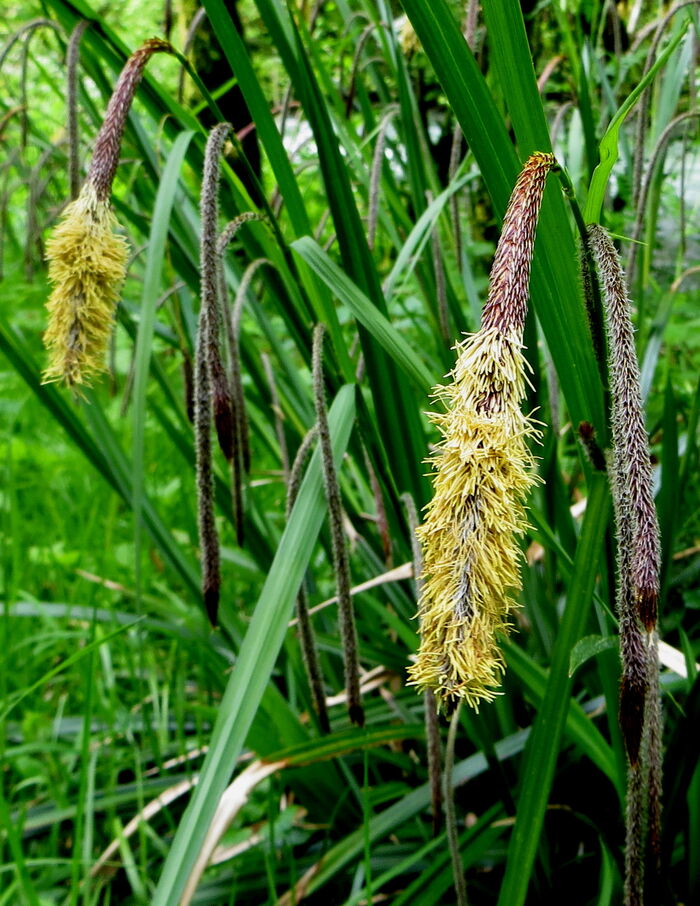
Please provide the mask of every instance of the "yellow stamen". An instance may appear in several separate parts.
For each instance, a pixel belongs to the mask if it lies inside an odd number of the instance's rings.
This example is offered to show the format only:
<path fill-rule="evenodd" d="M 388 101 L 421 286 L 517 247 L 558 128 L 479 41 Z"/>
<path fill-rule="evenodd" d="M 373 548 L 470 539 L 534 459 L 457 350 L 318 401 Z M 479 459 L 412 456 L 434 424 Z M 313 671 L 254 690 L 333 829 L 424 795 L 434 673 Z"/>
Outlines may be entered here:
<path fill-rule="evenodd" d="M 92 183 L 88 181 L 75 201 L 69 205 L 47 245 L 49 277 L 54 289 L 46 306 L 49 312 L 49 324 L 43 339 L 50 353 L 50 363 L 43 376 L 45 382 L 62 380 L 69 386 L 89 383 L 94 374 L 105 370 L 105 356 L 120 287 L 125 275 L 128 251 L 126 241 L 114 233 L 117 223 L 108 200 L 99 199 Z"/>
<path fill-rule="evenodd" d="M 519 408 L 525 393 L 524 376 L 525 363 L 518 334 L 503 334 L 498 327 L 491 327 L 469 337 L 457 346 L 458 358 L 449 385 L 437 387 L 434 396 L 445 405 L 446 412 L 430 414 L 443 436 L 434 456 L 434 494 L 424 524 L 417 530 L 423 547 L 423 585 L 419 608 L 421 643 L 416 663 L 409 670 L 411 684 L 435 690 L 437 698 L 446 701 L 464 699 L 476 709 L 481 700 L 493 700 L 504 668 L 497 637 L 509 630 L 509 615 L 517 604 L 513 596 L 520 587 L 519 564 L 521 553 L 516 537 L 527 529 L 523 499 L 536 480 L 533 458 L 526 441 L 540 434 Z"/>

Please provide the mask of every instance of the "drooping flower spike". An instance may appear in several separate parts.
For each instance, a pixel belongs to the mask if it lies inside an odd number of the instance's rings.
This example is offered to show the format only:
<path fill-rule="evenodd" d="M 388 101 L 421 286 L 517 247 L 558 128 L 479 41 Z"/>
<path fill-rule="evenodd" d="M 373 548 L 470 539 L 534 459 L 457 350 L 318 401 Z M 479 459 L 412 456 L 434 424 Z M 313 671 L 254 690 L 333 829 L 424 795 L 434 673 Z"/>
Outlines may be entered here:
<path fill-rule="evenodd" d="M 609 456 L 609 475 L 614 506 L 618 554 L 617 604 L 622 668 L 619 715 L 629 761 L 627 796 L 624 897 L 624 906 L 635 906 L 644 902 L 644 886 L 648 852 L 652 857 L 658 874 L 660 859 L 662 772 L 662 724 L 659 681 L 658 636 L 656 630 L 659 591 L 660 537 L 654 501 L 650 458 L 640 388 L 640 377 L 627 287 L 618 254 L 607 232 L 598 225 L 588 225 L 588 237 L 600 285 L 607 332 L 608 368 L 610 376 L 611 414 L 613 448 Z"/>
<path fill-rule="evenodd" d="M 411 684 L 433 689 L 440 702 L 453 703 L 463 699 L 474 708 L 495 697 L 504 668 L 498 637 L 507 631 L 520 583 L 520 549 L 517 539 L 528 528 L 523 501 L 537 480 L 528 444 L 540 433 L 519 408 L 525 395 L 525 363 L 522 346 L 534 236 L 547 173 L 556 165 L 552 154 L 536 153 L 529 158 L 513 190 L 492 268 L 489 294 L 482 316 L 481 330 L 455 346 L 458 356 L 449 384 L 435 388 L 434 395 L 445 410 L 429 415 L 443 436 L 432 459 L 434 495 L 418 533 L 423 549 L 423 581 L 419 607 L 421 642 L 416 662 L 409 670 Z"/>
<path fill-rule="evenodd" d="M 44 373 L 44 381 L 63 381 L 70 386 L 88 384 L 95 374 L 105 369 L 104 361 L 120 287 L 125 277 L 128 249 L 125 239 L 114 232 L 118 224 L 111 209 L 110 195 L 129 109 L 149 58 L 156 52 L 172 52 L 171 44 L 158 39 L 151 39 L 129 57 L 119 77 L 98 135 L 86 180 L 77 198 L 69 204 L 47 245 L 49 276 L 53 289 L 48 302 L 49 323 L 43 340 L 49 352 L 49 364 Z"/>

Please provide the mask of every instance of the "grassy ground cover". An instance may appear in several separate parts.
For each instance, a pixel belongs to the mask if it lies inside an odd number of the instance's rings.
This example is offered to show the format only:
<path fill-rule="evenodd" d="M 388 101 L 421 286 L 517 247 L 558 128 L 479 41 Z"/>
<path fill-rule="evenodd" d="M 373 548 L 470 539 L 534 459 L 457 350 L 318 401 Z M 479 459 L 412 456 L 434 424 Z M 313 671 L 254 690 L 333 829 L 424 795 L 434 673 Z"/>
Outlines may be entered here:
<path fill-rule="evenodd" d="M 584 218 L 611 229 L 628 270 L 662 544 L 660 615 L 665 762 L 660 870 L 648 878 L 649 903 L 692 903 L 700 892 L 700 774 L 697 769 L 699 569 L 697 263 L 698 250 L 697 9 L 692 5 L 617 10 L 607 4 L 484 4 L 349 1 L 310 7 L 269 2 L 203 3 L 208 21 L 190 55 L 208 90 L 205 94 L 174 57 L 160 54 L 150 63 L 129 117 L 111 200 L 131 251 L 105 374 L 81 395 L 40 379 L 45 367 L 46 242 L 69 195 L 65 55 L 77 22 L 87 19 L 76 72 L 81 182 L 116 78 L 130 52 L 164 28 L 159 10 L 101 14 L 82 0 L 13 4 L 0 40 L 0 229 L 0 402 L 2 585 L 0 904 L 339 903 L 458 903 L 445 819 L 434 814 L 423 696 L 405 682 L 418 645 L 412 518 L 431 498 L 426 458 L 437 439 L 428 394 L 453 366 L 455 341 L 478 327 L 495 246 L 517 173 L 531 152 L 554 150 Z M 615 548 L 609 486 L 582 454 L 577 425 L 590 421 L 603 448 L 610 447 L 608 375 L 600 360 L 600 317 L 584 308 L 574 213 L 556 175 L 550 176 L 537 232 L 525 342 L 531 382 L 524 408 L 542 422 L 538 485 L 530 496 L 517 629 L 503 645 L 507 670 L 495 702 L 460 710 L 455 728 L 453 813 L 469 903 L 618 903 L 623 895 L 626 755 L 617 717 L 620 670 L 615 609 Z M 229 303 L 240 312 L 240 370 L 252 460 L 242 479 L 242 524 L 237 526 L 230 465 L 214 447 L 215 521 L 222 555 L 219 621 L 212 629 L 201 598 L 195 438 L 187 404 L 200 307 L 200 198 L 205 145 L 213 123 L 247 107 L 223 156 L 217 229 L 249 210 L 265 217 L 242 224 L 222 260 Z M 324 323 L 322 374 L 342 507 L 363 695 L 364 727 L 353 724 L 347 712 L 333 539 L 317 441 L 302 460 L 295 504 L 287 506 L 294 460 L 317 419 L 312 371 L 313 333 Z M 331 732 L 314 709 L 295 617 L 300 587 L 310 606 Z M 182 51 L 194 9 L 175 3 L 171 42 Z M 438 727 L 444 751 L 450 720 L 442 713 Z M 226 105 L 234 81 L 241 95 Z"/>

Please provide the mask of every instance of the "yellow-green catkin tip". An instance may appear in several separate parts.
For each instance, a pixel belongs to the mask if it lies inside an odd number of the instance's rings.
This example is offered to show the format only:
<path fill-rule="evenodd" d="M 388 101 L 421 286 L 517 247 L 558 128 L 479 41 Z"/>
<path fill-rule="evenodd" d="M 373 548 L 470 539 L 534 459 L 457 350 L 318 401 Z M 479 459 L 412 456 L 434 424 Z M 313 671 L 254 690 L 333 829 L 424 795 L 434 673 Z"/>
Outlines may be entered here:
<path fill-rule="evenodd" d="M 509 630 L 509 616 L 516 605 L 515 595 L 521 586 L 519 572 L 521 554 L 517 539 L 527 528 L 524 498 L 537 479 L 527 440 L 540 434 L 519 408 L 525 393 L 524 370 L 526 366 L 518 332 L 503 333 L 499 327 L 490 327 L 468 337 L 456 347 L 458 356 L 450 384 L 436 388 L 434 395 L 446 411 L 430 415 L 443 436 L 432 459 L 434 470 L 434 497 L 427 507 L 425 522 L 417 530 L 423 550 L 423 583 L 419 606 L 421 641 L 416 663 L 409 669 L 410 682 L 424 689 L 433 689 L 439 701 L 450 704 L 462 698 L 473 708 L 494 698 L 505 666 L 498 645 L 500 636 Z"/>
<path fill-rule="evenodd" d="M 49 364 L 43 376 L 45 382 L 63 381 L 70 386 L 88 384 L 95 374 L 105 370 L 106 352 L 120 288 L 125 276 L 128 252 L 126 241 L 114 233 L 117 224 L 108 199 L 99 198 L 92 183 L 87 181 L 77 199 L 66 208 L 62 219 L 47 244 L 48 275 L 53 288 L 48 303 L 49 323 L 43 340 L 49 352 Z"/>

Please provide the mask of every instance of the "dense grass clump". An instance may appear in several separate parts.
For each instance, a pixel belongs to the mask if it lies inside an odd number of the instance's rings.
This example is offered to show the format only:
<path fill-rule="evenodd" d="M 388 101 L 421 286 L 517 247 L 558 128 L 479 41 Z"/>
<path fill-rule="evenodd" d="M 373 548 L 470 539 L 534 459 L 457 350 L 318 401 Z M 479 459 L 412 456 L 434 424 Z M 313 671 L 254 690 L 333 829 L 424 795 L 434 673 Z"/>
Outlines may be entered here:
<path fill-rule="evenodd" d="M 697 6 L 544 5 L 524 16 L 520 4 L 409 0 L 328 4 L 222 3 L 118 4 L 100 11 L 81 0 L 11 3 L 0 38 L 0 398 L 2 585 L 0 904 L 338 903 L 447 904 L 690 904 L 700 897 L 699 655 L 700 496 L 697 468 L 700 345 L 695 340 L 698 242 Z"/>

